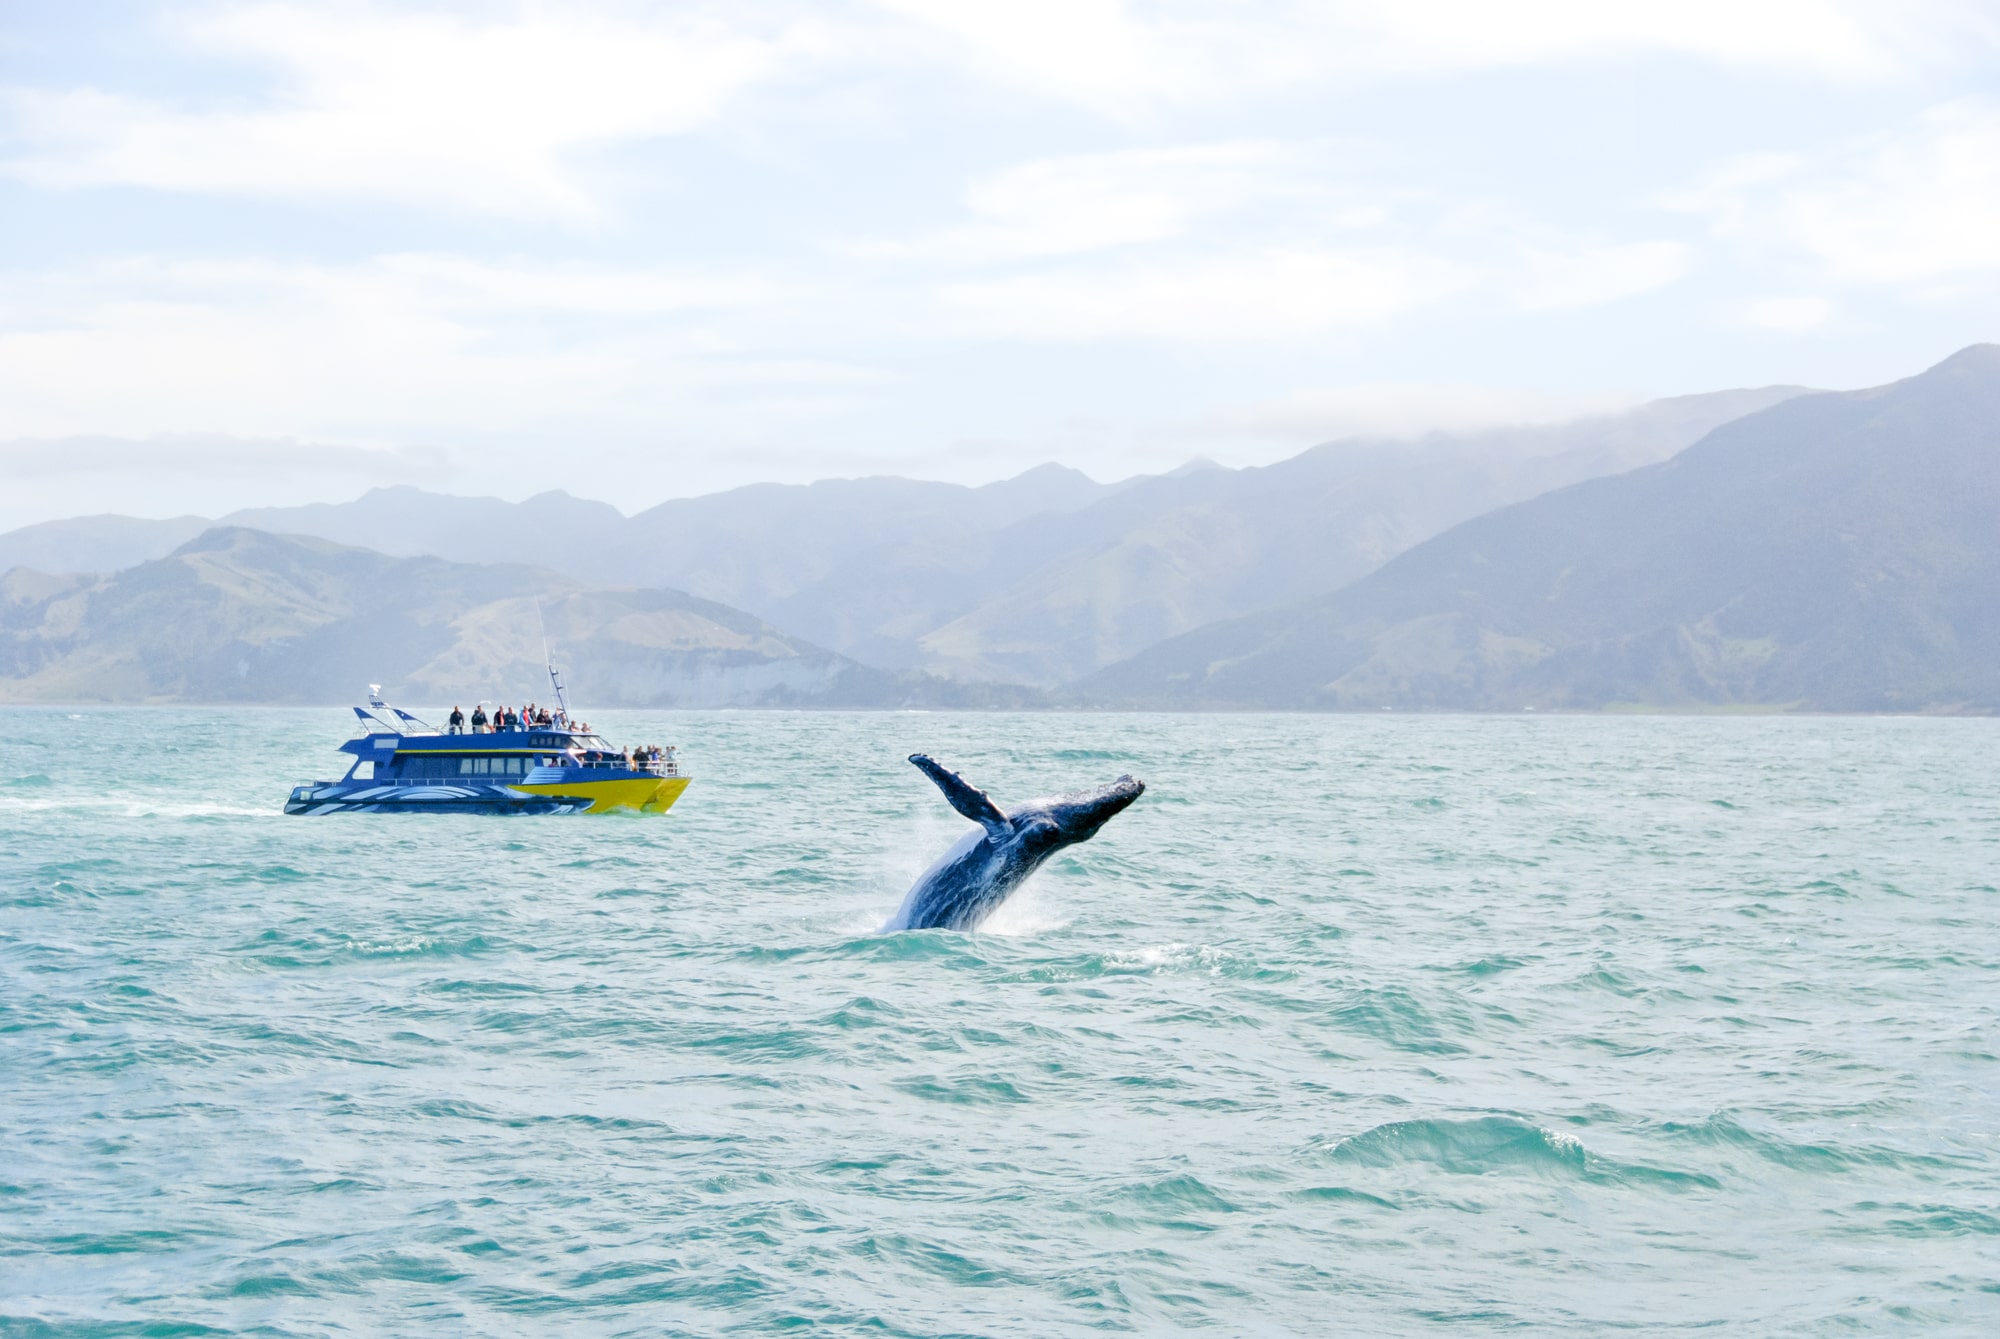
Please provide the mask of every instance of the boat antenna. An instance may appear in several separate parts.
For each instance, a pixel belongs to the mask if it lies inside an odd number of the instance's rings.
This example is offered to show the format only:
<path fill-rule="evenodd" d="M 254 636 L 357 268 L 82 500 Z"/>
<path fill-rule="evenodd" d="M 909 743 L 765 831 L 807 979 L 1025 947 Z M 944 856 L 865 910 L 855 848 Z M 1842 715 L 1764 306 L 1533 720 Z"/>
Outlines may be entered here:
<path fill-rule="evenodd" d="M 407 733 L 400 724 L 380 714 L 386 710 L 401 722 L 421 727 L 427 733 L 439 733 L 435 727 L 410 713 L 386 703 L 381 694 L 381 685 L 370 683 L 369 688 L 369 710 L 365 712 L 356 707 L 357 715 L 374 719 L 400 734 Z"/>
<path fill-rule="evenodd" d="M 381 686 L 377 684 L 369 684 L 369 708 L 353 707 L 355 713 L 362 722 L 372 721 L 399 735 L 404 732 L 395 722 L 379 714 L 379 710 L 390 710 L 381 697 Z"/>
<path fill-rule="evenodd" d="M 534 601 L 544 647 L 545 663 L 559 709 L 566 723 L 570 715 L 567 701 L 565 685 L 554 661 L 539 596 Z"/>

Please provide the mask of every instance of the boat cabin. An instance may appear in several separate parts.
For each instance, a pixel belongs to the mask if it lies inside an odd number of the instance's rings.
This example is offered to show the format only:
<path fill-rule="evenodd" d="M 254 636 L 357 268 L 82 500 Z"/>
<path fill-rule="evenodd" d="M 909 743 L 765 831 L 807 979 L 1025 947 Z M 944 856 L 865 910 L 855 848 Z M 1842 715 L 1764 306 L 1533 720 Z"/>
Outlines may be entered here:
<path fill-rule="evenodd" d="M 339 750 L 357 757 L 347 779 L 385 781 L 467 781 L 521 779 L 539 770 L 552 769 L 564 774 L 610 769 L 627 774 L 666 776 L 679 775 L 669 749 L 661 762 L 629 761 L 602 737 L 559 728 L 541 727 L 476 734 L 371 733 L 346 741 Z"/>

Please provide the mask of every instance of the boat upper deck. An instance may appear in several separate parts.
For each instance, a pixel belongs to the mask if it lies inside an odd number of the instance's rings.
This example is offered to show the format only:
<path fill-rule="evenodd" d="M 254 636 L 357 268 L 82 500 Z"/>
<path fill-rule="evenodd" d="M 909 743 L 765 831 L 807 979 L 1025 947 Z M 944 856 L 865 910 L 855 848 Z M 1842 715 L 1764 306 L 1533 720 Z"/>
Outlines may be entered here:
<path fill-rule="evenodd" d="M 363 733 L 339 745 L 339 751 L 353 755 L 377 779 L 411 780 L 452 776 L 520 776 L 549 770 L 663 777 L 679 776 L 672 747 L 626 750 L 617 748 L 583 724 L 574 725 L 561 721 L 438 729 L 401 710 L 372 700 L 370 709 L 354 708 Z"/>

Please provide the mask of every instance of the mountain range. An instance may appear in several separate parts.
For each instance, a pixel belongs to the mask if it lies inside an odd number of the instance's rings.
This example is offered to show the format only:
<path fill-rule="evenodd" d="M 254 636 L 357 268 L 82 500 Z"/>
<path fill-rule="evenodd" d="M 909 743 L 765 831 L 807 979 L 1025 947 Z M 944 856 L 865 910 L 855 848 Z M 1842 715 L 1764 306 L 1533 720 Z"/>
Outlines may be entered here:
<path fill-rule="evenodd" d="M 1856 393 L 1777 387 L 1684 397 L 1568 424 L 1418 438 L 1332 442 L 1265 468 L 1227 469 L 1205 463 L 1107 485 L 1053 464 L 980 488 L 888 478 L 754 486 L 635 513 L 551 491 L 518 503 L 383 488 L 350 503 L 160 520 L 92 516 L 0 534 L 0 696 L 20 700 L 327 701 L 373 680 L 414 701 L 541 696 L 543 628 L 591 703 L 698 706 L 1038 706 L 1476 710 L 1648 708 L 1992 711 L 2000 704 L 2000 350 L 1981 344 L 1910 380 Z"/>
<path fill-rule="evenodd" d="M 348 503 L 242 511 L 217 520 L 93 517 L 47 523 L 0 535 L 0 572 L 18 565 L 49 573 L 111 572 L 166 555 L 215 524 L 312 537 L 399 557 L 434 556 L 456 562 L 529 564 L 595 587 L 673 589 L 737 608 L 831 651 L 890 670 L 1053 687 L 1215 619 L 1274 607 L 1348 583 L 1409 546 L 1473 516 L 1567 483 L 1664 459 L 1726 421 L 1800 393 L 1779 387 L 1665 399 L 1625 412 L 1556 425 L 1327 444 L 1266 468 L 1199 466 L 1107 486 L 1054 464 L 981 488 L 889 478 L 758 485 L 664 504 L 627 517 L 609 505 L 549 491 L 520 503 L 389 488 Z"/>
<path fill-rule="evenodd" d="M 1802 395 L 1722 426 L 1669 461 L 1559 489 L 1467 522 L 1416 546 L 1355 583 L 1283 608 L 1217 623 L 1158 645 L 1075 686 L 1081 699 L 1123 705 L 1510 710 L 1727 706 L 1848 711 L 2000 710 L 2000 345 L 1970 347 L 1922 375 L 1868 391 Z"/>
<path fill-rule="evenodd" d="M 1033 704 L 1037 695 L 963 687 L 916 675 L 895 676 L 788 636 L 740 611 L 671 590 L 592 589 L 570 577 L 518 564 L 463 564 L 430 557 L 400 558 L 314 539 L 222 526 L 202 533 L 170 554 L 111 575 L 54 576 L 17 568 L 0 577 L 0 688 L 15 701 L 220 702 L 308 703 L 353 700 L 372 681 L 405 702 L 546 700 L 543 631 L 562 649 L 565 667 L 593 706 L 945 706 Z"/>

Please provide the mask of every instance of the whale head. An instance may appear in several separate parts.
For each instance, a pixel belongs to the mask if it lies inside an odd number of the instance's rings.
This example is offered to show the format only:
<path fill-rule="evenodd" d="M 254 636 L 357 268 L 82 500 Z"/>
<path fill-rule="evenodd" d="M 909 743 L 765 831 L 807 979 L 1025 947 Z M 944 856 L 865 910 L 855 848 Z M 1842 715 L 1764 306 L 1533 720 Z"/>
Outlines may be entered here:
<path fill-rule="evenodd" d="M 1088 840 L 1108 821 L 1129 806 L 1144 793 L 1145 784 L 1127 774 L 1104 786 L 1085 791 L 1072 792 L 1044 802 L 1037 817 L 1044 817 L 1055 826 L 1056 845 L 1065 845 Z"/>

